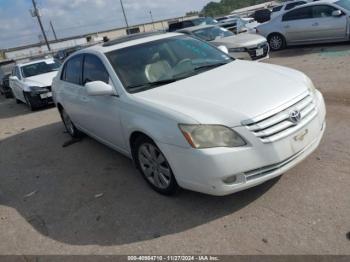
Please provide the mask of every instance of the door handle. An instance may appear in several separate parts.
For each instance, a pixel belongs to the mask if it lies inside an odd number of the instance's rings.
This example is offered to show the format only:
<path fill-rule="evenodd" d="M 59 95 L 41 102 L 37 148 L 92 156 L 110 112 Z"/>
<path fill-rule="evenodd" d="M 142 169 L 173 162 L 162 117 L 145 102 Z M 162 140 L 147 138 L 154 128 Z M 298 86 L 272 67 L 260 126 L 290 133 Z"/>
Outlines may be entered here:
<path fill-rule="evenodd" d="M 285 29 L 289 29 L 290 27 L 290 25 L 285 25 L 284 27 Z"/>
<path fill-rule="evenodd" d="M 318 22 L 314 22 L 316 23 L 312 24 L 312 26 L 318 26 L 320 24 Z"/>
<path fill-rule="evenodd" d="M 83 102 L 88 102 L 90 100 L 88 98 L 83 96 L 81 99 Z"/>

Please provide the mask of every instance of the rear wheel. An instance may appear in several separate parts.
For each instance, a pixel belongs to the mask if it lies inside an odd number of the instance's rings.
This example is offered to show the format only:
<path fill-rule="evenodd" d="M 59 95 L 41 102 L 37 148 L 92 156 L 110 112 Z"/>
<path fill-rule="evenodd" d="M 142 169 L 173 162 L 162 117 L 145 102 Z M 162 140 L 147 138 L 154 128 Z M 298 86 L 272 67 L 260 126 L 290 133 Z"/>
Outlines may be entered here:
<path fill-rule="evenodd" d="M 63 108 L 59 110 L 62 120 L 67 131 L 73 138 L 80 138 L 82 136 L 81 132 L 77 129 L 71 120 L 69 116 L 65 110 Z"/>
<path fill-rule="evenodd" d="M 165 156 L 164 155 L 152 140 L 146 137 L 139 137 L 135 143 L 135 155 L 134 155 L 136 164 L 141 173 L 150 186 L 156 191 L 164 195 L 172 195 L 176 193 L 179 188 L 170 166 Z"/>
<path fill-rule="evenodd" d="M 280 34 L 275 33 L 275 34 L 270 35 L 268 38 L 269 45 L 271 50 L 273 51 L 277 51 L 282 49 L 285 48 L 286 44 L 285 38 Z"/>

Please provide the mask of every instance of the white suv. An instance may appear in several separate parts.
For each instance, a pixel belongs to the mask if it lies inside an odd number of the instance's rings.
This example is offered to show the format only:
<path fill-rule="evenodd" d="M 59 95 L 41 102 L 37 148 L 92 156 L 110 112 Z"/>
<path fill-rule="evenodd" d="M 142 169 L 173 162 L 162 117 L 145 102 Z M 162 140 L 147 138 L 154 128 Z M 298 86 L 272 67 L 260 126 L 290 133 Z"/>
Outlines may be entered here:
<path fill-rule="evenodd" d="M 315 89 L 310 79 L 301 72 L 279 66 L 235 60 L 215 47 L 201 40 L 180 34 L 160 34 L 131 36 L 77 52 L 65 62 L 53 84 L 53 96 L 68 132 L 75 138 L 83 132 L 125 155 L 133 159 L 147 182 L 157 191 L 164 194 L 174 193 L 179 186 L 188 189 L 214 195 L 226 195 L 255 186 L 282 174 L 302 161 L 318 147 L 325 130 L 325 105 L 321 93 Z"/>
<path fill-rule="evenodd" d="M 27 104 L 31 110 L 53 103 L 51 89 L 53 79 L 57 74 L 60 64 L 53 59 L 45 59 L 43 60 L 39 60 L 26 63 L 18 64 L 15 66 L 9 79 L 11 89 L 17 102 L 22 102 Z"/>

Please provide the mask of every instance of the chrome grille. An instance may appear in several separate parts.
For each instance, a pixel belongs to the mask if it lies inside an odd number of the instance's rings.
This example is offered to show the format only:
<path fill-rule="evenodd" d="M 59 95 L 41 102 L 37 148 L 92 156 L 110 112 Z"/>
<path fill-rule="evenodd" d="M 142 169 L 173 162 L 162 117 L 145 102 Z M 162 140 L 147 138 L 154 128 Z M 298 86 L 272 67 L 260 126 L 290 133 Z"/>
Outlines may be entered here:
<path fill-rule="evenodd" d="M 287 107 L 268 116 L 250 121 L 245 121 L 243 124 L 256 136 L 261 139 L 262 143 L 271 143 L 282 139 L 292 134 L 300 129 L 315 118 L 317 114 L 317 110 L 316 105 L 313 98 L 309 93 L 306 93 L 294 100 L 291 105 L 287 105 Z M 297 124 L 291 120 L 290 116 L 293 111 L 300 112 L 300 120 Z"/>

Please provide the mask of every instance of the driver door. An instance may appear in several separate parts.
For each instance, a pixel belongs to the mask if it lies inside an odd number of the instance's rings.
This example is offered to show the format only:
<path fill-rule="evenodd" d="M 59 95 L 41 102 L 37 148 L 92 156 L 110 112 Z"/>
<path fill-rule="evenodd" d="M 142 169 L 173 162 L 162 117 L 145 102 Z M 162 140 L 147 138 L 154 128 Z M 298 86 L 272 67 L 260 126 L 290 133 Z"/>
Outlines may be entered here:
<path fill-rule="evenodd" d="M 334 7 L 329 5 L 324 4 L 322 5 L 313 6 L 313 24 L 314 30 L 313 32 L 315 40 L 323 41 L 332 40 L 344 40 L 346 37 L 347 23 L 347 19 L 346 15 L 336 16 L 332 16 L 333 12 L 339 10 Z"/>
<path fill-rule="evenodd" d="M 97 81 L 101 81 L 113 86 L 109 74 L 100 58 L 91 54 L 86 54 L 84 58 L 83 67 L 83 76 L 82 87 L 79 91 L 80 103 L 80 113 L 84 122 L 81 124 L 93 135 L 104 142 L 118 149 L 126 150 L 127 146 L 124 139 L 122 130 L 120 113 L 121 109 L 121 102 L 118 96 L 89 96 L 85 87 L 86 83 Z"/>

